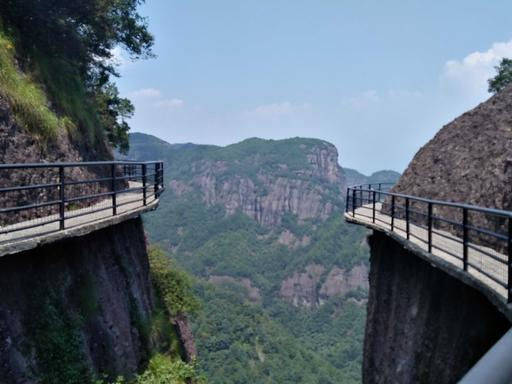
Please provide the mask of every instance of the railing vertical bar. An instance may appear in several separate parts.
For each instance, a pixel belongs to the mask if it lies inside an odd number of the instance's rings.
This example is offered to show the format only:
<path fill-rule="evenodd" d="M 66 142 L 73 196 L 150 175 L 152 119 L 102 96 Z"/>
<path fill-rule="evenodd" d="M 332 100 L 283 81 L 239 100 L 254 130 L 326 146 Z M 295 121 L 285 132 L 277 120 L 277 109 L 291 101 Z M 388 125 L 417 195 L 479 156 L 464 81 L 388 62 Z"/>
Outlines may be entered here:
<path fill-rule="evenodd" d="M 512 218 L 509 217 L 508 222 L 508 245 L 507 243 L 508 248 L 507 253 L 508 251 L 508 282 L 507 287 L 508 295 L 507 299 L 508 303 L 512 303 L 512 291 L 511 293 L 512 287 Z"/>
<path fill-rule="evenodd" d="M 431 253 L 432 251 L 432 214 L 433 206 L 431 202 L 429 202 L 428 205 L 428 252 Z"/>
<path fill-rule="evenodd" d="M 346 203 L 345 212 L 348 213 L 349 211 L 349 202 L 350 192 L 350 188 L 347 188 L 346 195 Z"/>
<path fill-rule="evenodd" d="M 408 241 L 410 238 L 410 220 L 409 216 L 410 214 L 409 209 L 409 205 L 410 203 L 409 198 L 406 198 L 405 202 L 405 206 L 406 224 L 406 236 Z"/>
<path fill-rule="evenodd" d="M 391 231 L 395 230 L 394 229 L 394 225 L 395 207 L 395 197 L 396 196 L 392 195 L 391 202 Z"/>
<path fill-rule="evenodd" d="M 143 191 L 143 205 L 146 206 L 147 204 L 147 181 L 147 167 L 145 163 L 143 164 L 142 165 L 142 173 Z"/>
<path fill-rule="evenodd" d="M 116 173 L 115 164 L 111 164 L 111 182 L 112 202 L 112 212 L 114 216 L 117 215 L 117 203 L 116 188 Z"/>
<path fill-rule="evenodd" d="M 373 205 L 372 203 L 372 219 L 373 223 L 375 223 L 376 207 L 376 192 L 374 189 L 372 192 Z"/>
<path fill-rule="evenodd" d="M 154 174 L 155 172 L 154 181 L 154 198 L 156 199 L 158 198 L 158 194 L 159 182 L 158 184 L 159 176 L 159 169 L 160 163 L 159 164 L 158 162 L 154 164 L 155 166 Z"/>
<path fill-rule="evenodd" d="M 468 212 L 467 208 L 463 208 L 463 267 L 464 271 L 468 271 Z"/>
<path fill-rule="evenodd" d="M 59 191 L 59 198 L 60 202 L 59 207 L 59 227 L 62 231 L 65 227 L 65 177 L 64 168 L 61 164 L 61 166 L 59 166 L 59 180 L 60 184 Z"/>
<path fill-rule="evenodd" d="M 356 190 L 354 187 L 352 190 L 352 216 L 355 217 L 356 198 Z"/>

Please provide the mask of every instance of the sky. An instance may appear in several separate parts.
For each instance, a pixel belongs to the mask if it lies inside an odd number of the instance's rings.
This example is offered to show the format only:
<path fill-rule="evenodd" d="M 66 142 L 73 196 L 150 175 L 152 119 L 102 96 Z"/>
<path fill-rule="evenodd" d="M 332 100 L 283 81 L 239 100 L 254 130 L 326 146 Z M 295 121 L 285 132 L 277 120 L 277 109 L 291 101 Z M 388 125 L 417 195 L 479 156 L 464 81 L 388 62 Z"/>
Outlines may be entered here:
<path fill-rule="evenodd" d="M 137 110 L 130 122 L 133 131 L 151 134 L 172 143 L 191 142 L 201 144 L 227 145 L 252 137 L 279 139 L 291 137 L 313 137 L 332 142 L 338 149 L 340 164 L 368 174 L 383 169 L 404 170 L 418 149 L 432 138 L 444 124 L 488 98 L 487 79 L 494 75 L 496 66 L 503 57 L 512 57 L 512 2 L 499 0 L 452 0 L 448 1 L 400 0 L 149 0 L 139 8 L 155 38 L 154 59 L 133 62 L 118 48 L 115 53 L 121 75 L 117 82 L 122 95 L 131 99 Z"/>

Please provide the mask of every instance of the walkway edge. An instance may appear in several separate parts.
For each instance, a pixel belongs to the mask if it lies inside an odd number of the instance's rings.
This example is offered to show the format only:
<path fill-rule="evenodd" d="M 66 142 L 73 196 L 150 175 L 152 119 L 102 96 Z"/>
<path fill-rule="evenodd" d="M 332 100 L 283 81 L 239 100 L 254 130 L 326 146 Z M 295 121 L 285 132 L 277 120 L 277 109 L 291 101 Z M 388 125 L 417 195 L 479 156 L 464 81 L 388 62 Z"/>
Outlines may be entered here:
<path fill-rule="evenodd" d="M 0 245 L 0 258 L 6 256 L 16 254 L 22 252 L 47 244 L 64 239 L 84 236 L 93 232 L 110 226 L 115 225 L 127 220 L 135 218 L 146 212 L 155 210 L 158 207 L 159 199 L 153 201 L 146 206 L 139 207 L 129 211 L 121 213 L 115 216 L 111 216 L 95 221 L 70 228 L 26 239 L 14 240 L 13 242 Z"/>
<path fill-rule="evenodd" d="M 389 237 L 396 241 L 406 249 L 410 251 L 429 263 L 434 268 L 438 268 L 453 277 L 459 280 L 482 293 L 500 312 L 504 314 L 511 323 L 512 321 L 512 304 L 507 304 L 500 295 L 470 274 L 466 273 L 461 269 L 446 261 L 439 257 L 429 253 L 410 241 L 396 233 L 374 224 L 362 220 L 358 220 L 357 216 L 353 217 L 350 213 L 343 214 L 347 222 L 364 226 L 369 229 L 383 233 Z"/>

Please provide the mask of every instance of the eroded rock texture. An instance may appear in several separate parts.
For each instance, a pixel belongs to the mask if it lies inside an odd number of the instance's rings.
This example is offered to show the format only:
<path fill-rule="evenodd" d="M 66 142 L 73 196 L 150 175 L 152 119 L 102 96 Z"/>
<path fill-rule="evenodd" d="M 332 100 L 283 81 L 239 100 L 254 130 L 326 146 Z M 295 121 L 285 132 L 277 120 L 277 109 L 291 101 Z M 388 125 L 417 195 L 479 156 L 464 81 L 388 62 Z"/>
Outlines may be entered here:
<path fill-rule="evenodd" d="M 402 248 L 398 243 L 378 231 L 370 237 L 371 255 L 370 289 L 364 350 L 363 382 L 367 384 L 380 383 L 456 383 L 476 362 L 510 327 L 510 323 L 482 294 Z"/>
<path fill-rule="evenodd" d="M 247 174 L 246 169 L 237 171 L 236 164 L 226 161 L 200 160 L 191 165 L 192 180 L 175 180 L 170 183 L 171 189 L 179 195 L 196 190 L 200 191 L 205 202 L 208 206 L 219 204 L 225 207 L 227 215 L 240 211 L 255 219 L 258 223 L 268 227 L 279 225 L 284 214 L 289 213 L 296 215 L 299 220 L 312 219 L 324 220 L 332 214 L 341 200 L 338 196 L 343 196 L 345 185 L 343 173 L 338 163 L 338 154 L 336 148 L 331 144 L 318 140 L 316 144 L 309 147 L 304 146 L 303 150 L 307 160 L 307 166 L 291 172 L 287 164 L 278 164 L 278 169 L 271 171 L 263 169 L 255 170 L 254 174 Z M 256 167 L 265 160 L 256 155 L 248 161 Z"/>
<path fill-rule="evenodd" d="M 153 303 L 145 239 L 140 217 L 80 238 L 70 239 L 11 256 L 0 258 L 0 290 L 2 297 L 0 304 L 0 383 L 38 383 L 43 375 L 50 374 L 62 378 L 63 373 L 58 370 L 64 368 L 80 370 L 84 376 L 83 382 L 87 382 L 86 375 L 94 375 L 99 373 L 133 375 L 148 358 L 149 344 L 145 327 L 151 314 Z"/>
<path fill-rule="evenodd" d="M 512 210 L 512 87 L 508 87 L 498 94 L 457 118 L 445 126 L 424 146 L 417 153 L 392 191 L 433 199 L 468 203 L 493 208 Z M 506 223 L 480 214 L 471 214 L 470 219 L 471 223 L 484 228 L 504 231 Z M 461 222 L 462 214 L 460 210 L 436 206 L 433 214 Z M 414 209 L 426 212 L 426 204 L 415 204 Z M 398 204 L 405 204 L 401 200 Z"/>

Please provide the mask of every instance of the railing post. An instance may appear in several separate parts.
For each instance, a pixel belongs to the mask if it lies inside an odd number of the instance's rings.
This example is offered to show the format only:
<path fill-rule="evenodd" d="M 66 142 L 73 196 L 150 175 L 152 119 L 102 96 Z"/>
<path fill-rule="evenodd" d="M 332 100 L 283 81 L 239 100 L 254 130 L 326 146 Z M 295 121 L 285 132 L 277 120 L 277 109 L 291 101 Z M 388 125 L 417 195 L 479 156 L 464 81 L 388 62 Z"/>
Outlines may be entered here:
<path fill-rule="evenodd" d="M 396 196 L 392 195 L 391 200 L 391 231 L 393 231 L 394 227 L 394 223 L 395 205 L 395 197 Z"/>
<path fill-rule="evenodd" d="M 508 222 L 508 282 L 507 286 L 508 294 L 508 303 L 512 303 L 512 291 L 511 293 L 512 287 L 512 218 L 509 217 Z"/>
<path fill-rule="evenodd" d="M 352 213 L 353 217 L 355 217 L 356 201 L 356 190 L 354 187 L 352 190 Z"/>
<path fill-rule="evenodd" d="M 463 267 L 464 271 L 468 271 L 468 212 L 467 208 L 463 208 Z"/>
<path fill-rule="evenodd" d="M 349 209 L 349 200 L 350 194 L 349 196 L 350 188 L 347 187 L 346 196 L 346 203 L 345 212 L 348 213 Z"/>
<path fill-rule="evenodd" d="M 373 199 L 372 206 L 372 220 L 374 224 L 375 222 L 375 215 L 376 211 L 375 207 L 376 203 L 376 192 L 374 189 L 372 192 L 372 201 Z"/>
<path fill-rule="evenodd" d="M 370 184 L 368 184 L 368 194 L 367 192 L 368 199 L 368 203 L 372 200 L 370 200 L 372 185 Z"/>
<path fill-rule="evenodd" d="M 406 224 L 406 236 L 408 241 L 410 238 L 410 220 L 409 216 L 410 214 L 409 209 L 409 205 L 410 203 L 409 198 L 406 198 L 405 202 L 405 206 Z"/>
<path fill-rule="evenodd" d="M 432 251 L 432 208 L 433 210 L 432 204 L 430 201 L 428 204 L 428 252 L 431 253 Z"/>
<path fill-rule="evenodd" d="M 363 205 L 363 187 L 361 184 L 360 189 L 360 201 L 362 207 Z"/>
<path fill-rule="evenodd" d="M 59 206 L 59 227 L 62 231 L 65 227 L 65 181 L 64 168 L 61 164 L 61 166 L 59 166 L 59 181 L 60 185 L 59 192 L 59 201 L 60 199 Z"/>
<path fill-rule="evenodd" d="M 154 179 L 154 198 L 155 200 L 158 199 L 159 180 L 160 176 L 159 167 L 160 169 L 160 163 L 158 162 L 155 163 L 155 167 L 154 174 L 155 172 Z"/>
<path fill-rule="evenodd" d="M 142 174 L 143 192 L 143 205 L 146 206 L 147 204 L 147 200 L 146 195 L 147 195 L 146 191 L 147 177 L 147 167 L 145 163 L 143 164 L 142 165 Z"/>
<path fill-rule="evenodd" d="M 115 165 L 113 162 L 111 165 L 111 182 L 112 202 L 112 209 L 113 215 L 117 215 L 117 202 L 116 197 L 117 199 L 116 192 L 116 174 Z"/>
<path fill-rule="evenodd" d="M 381 193 L 381 188 L 382 184 L 380 182 L 378 185 L 379 194 L 377 195 L 379 195 L 378 199 L 380 202 L 381 198 L 381 194 L 380 191 Z"/>

